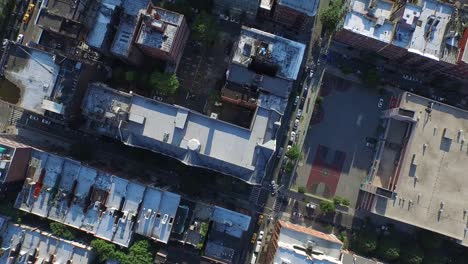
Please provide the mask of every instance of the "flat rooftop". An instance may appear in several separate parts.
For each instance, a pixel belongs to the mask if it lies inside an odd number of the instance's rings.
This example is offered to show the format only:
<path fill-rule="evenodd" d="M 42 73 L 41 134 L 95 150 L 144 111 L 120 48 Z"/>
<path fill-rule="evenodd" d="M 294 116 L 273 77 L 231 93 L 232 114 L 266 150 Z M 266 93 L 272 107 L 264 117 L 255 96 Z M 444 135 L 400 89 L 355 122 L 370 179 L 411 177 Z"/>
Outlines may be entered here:
<path fill-rule="evenodd" d="M 289 7 L 290 8 L 306 14 L 311 17 L 316 16 L 319 3 L 319 1 L 317 0 L 279 0 L 277 4 Z"/>
<path fill-rule="evenodd" d="M 93 0 L 50 0 L 45 2 L 45 6 L 48 12 L 58 15 L 67 19 L 75 20 L 79 21 L 83 19 L 87 10 L 88 2 Z"/>
<path fill-rule="evenodd" d="M 386 19 L 382 18 L 372 18 L 356 11 L 352 11 L 347 13 L 344 23 L 343 27 L 346 29 L 354 32 L 386 43 L 391 43 L 394 25 Z"/>
<path fill-rule="evenodd" d="M 128 57 L 133 43 L 134 36 L 137 31 L 138 21 L 138 17 L 140 10 L 145 10 L 151 0 L 123 0 L 122 3 L 123 13 L 120 17 L 120 23 L 117 29 L 114 40 L 111 47 L 111 52 L 119 56 Z"/>
<path fill-rule="evenodd" d="M 112 94 L 112 89 L 100 84 L 92 84 L 88 91 L 83 107 L 83 113 L 92 120 L 100 120 L 107 119 L 104 124 L 120 124 L 114 120 L 123 120 L 118 132 L 114 128 L 109 129 L 116 132 L 115 137 L 119 138 L 125 143 L 132 146 L 141 147 L 173 157 L 189 165 L 203 167 L 234 176 L 253 184 L 260 182 L 264 175 L 266 166 L 276 147 L 275 135 L 279 125 L 281 114 L 273 110 L 257 107 L 250 130 L 219 120 L 215 119 L 176 105 L 170 105 L 154 100 L 135 95 L 113 92 L 114 103 L 120 99 L 125 106 L 130 99 L 129 109 L 119 108 L 112 108 L 115 112 L 107 114 L 103 109 L 112 109 L 109 100 L 96 100 L 94 95 L 99 94 L 101 89 Z"/>
<path fill-rule="evenodd" d="M 2 233 L 3 241 L 1 247 L 4 251 L 0 258 L 0 263 L 11 263 L 10 260 L 16 260 L 16 263 L 28 263 L 29 258 L 37 258 L 36 263 L 45 263 L 46 261 L 50 261 L 54 263 L 92 263 L 95 257 L 90 247 L 82 244 L 57 238 L 48 233 L 44 233 L 39 230 L 24 226 L 21 227 L 17 225 L 9 224 L 6 230 Z"/>
<path fill-rule="evenodd" d="M 16 206 L 21 210 L 56 221 L 63 223 L 119 245 L 127 247 L 131 241 L 138 214 L 142 215 L 143 211 L 139 212 L 140 205 L 155 201 L 155 197 L 148 194 L 156 192 L 164 193 L 164 197 L 179 197 L 178 195 L 150 188 L 83 165 L 79 162 L 33 149 L 27 172 L 27 179 L 17 199 Z M 172 199 L 164 198 L 158 204 L 157 210 L 164 212 L 170 212 L 175 211 L 179 204 L 176 198 Z M 156 228 L 152 229 L 154 233 L 167 241 L 172 226 L 167 226 L 164 231 L 157 233 Z"/>
<path fill-rule="evenodd" d="M 433 59 L 438 60 L 443 56 L 442 51 L 442 46 L 445 42 L 445 36 L 449 22 L 454 11 L 454 8 L 446 4 L 444 4 L 438 1 L 428 0 L 423 0 L 421 8 L 421 12 L 410 43 L 408 49 L 408 51 Z"/>
<path fill-rule="evenodd" d="M 227 81 L 235 83 L 244 86 L 253 87 L 251 88 L 257 87 L 262 91 L 284 98 L 288 98 L 292 88 L 293 81 L 291 80 L 281 78 L 277 78 L 266 75 L 259 75 L 245 67 L 236 63 L 232 63 L 228 68 Z"/>
<path fill-rule="evenodd" d="M 304 250 L 309 241 L 312 242 L 314 258 L 321 259 L 324 261 L 319 263 L 339 263 L 339 258 L 341 254 L 342 242 L 332 234 L 326 234 L 316 230 L 297 225 L 287 222 L 279 221 L 280 231 L 278 239 L 278 249 L 275 254 L 274 263 L 282 263 L 282 260 L 291 260 L 287 263 L 309 263 L 309 260 Z"/>
<path fill-rule="evenodd" d="M 408 135 L 407 146 L 403 150 L 403 158 L 400 171 L 397 175 L 397 180 L 395 189 L 396 195 L 391 199 L 378 198 L 374 209 L 375 213 L 422 228 L 426 229 L 457 239 L 464 245 L 468 245 L 466 202 L 468 199 L 466 175 L 468 168 L 468 146 L 466 142 L 468 127 L 468 112 L 451 106 L 445 105 L 423 97 L 403 92 L 399 108 L 415 113 L 410 135 Z M 429 115 L 427 110 L 430 103 L 434 103 Z"/>
<path fill-rule="evenodd" d="M 395 35 L 392 43 L 397 46 L 407 49 L 410 43 L 413 36 L 413 32 L 414 32 L 418 22 L 421 15 L 422 8 L 419 6 L 413 4 L 407 3 L 404 8 L 403 14 L 398 23 L 396 29 Z"/>
<path fill-rule="evenodd" d="M 183 15 L 167 10 L 160 8 L 151 9 L 151 13 L 143 15 L 139 33 L 135 41 L 138 44 L 149 47 L 162 50 L 169 53 L 175 44 L 174 42 L 177 32 L 183 20 Z"/>
<path fill-rule="evenodd" d="M 46 110 L 59 114 L 64 114 L 67 109 L 67 105 L 73 101 L 82 66 L 80 62 L 73 61 L 66 58 L 43 51 L 30 48 L 22 45 L 14 44 L 9 51 L 5 73 L 5 77 L 16 86 L 20 89 L 20 99 L 17 105 L 25 109 L 37 113 L 44 114 Z"/>
<path fill-rule="evenodd" d="M 112 3 L 101 3 L 97 12 L 96 18 L 95 19 L 94 24 L 91 29 L 87 36 L 86 43 L 91 47 L 99 49 L 103 48 L 109 29 L 110 31 L 112 17 L 117 6 Z"/>
<path fill-rule="evenodd" d="M 234 51 L 232 62 L 247 66 L 251 66 L 253 61 L 262 61 L 262 64 L 270 64 L 269 68 L 276 68 L 273 75 L 283 78 L 292 80 L 296 80 L 300 69 L 305 49 L 305 45 L 273 34 L 256 29 L 243 26 L 241 32 L 237 46 Z"/>

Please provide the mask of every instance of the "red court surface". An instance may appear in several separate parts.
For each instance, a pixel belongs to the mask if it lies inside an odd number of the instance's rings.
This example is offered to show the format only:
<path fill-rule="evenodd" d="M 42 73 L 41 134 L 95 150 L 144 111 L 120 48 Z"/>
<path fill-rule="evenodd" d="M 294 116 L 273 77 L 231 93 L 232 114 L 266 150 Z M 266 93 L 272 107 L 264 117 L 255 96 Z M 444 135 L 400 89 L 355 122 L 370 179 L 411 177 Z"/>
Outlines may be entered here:
<path fill-rule="evenodd" d="M 327 198 L 333 197 L 335 194 L 341 173 L 345 161 L 346 155 L 343 151 L 332 151 L 328 148 L 320 144 L 317 148 L 315 157 L 308 180 L 307 185 L 307 190 L 312 193 L 316 194 L 321 195 Z M 324 184 L 324 190 L 320 192 L 318 187 Z"/>

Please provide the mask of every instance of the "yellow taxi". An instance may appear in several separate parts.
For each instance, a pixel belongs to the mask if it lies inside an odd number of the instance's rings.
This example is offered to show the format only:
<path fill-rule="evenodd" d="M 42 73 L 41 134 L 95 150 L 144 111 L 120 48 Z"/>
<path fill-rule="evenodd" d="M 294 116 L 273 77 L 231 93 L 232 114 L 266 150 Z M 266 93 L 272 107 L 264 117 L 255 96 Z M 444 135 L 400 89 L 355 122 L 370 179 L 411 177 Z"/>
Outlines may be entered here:
<path fill-rule="evenodd" d="M 30 19 L 30 15 L 26 13 L 23 17 L 22 20 L 23 23 L 26 24 L 28 23 Z"/>

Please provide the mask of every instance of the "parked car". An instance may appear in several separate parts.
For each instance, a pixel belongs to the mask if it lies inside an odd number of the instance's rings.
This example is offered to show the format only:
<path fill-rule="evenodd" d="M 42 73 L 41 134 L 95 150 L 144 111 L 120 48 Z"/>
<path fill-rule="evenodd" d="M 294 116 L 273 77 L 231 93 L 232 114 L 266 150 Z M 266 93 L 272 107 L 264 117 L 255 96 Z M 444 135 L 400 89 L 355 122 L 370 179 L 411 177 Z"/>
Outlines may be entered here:
<path fill-rule="evenodd" d="M 257 238 L 257 233 L 253 233 L 251 240 L 251 243 L 254 244 Z"/>
<path fill-rule="evenodd" d="M 261 242 L 259 241 L 257 241 L 257 244 L 255 249 L 254 252 L 257 253 L 260 251 L 261 247 Z"/>
<path fill-rule="evenodd" d="M 294 104 L 292 105 L 296 106 L 298 104 L 300 97 L 298 96 L 297 95 L 294 101 Z"/>
<path fill-rule="evenodd" d="M 258 220 L 257 224 L 260 225 L 262 224 L 264 220 L 264 216 L 260 214 Z M 260 236 L 262 236 L 262 230 L 260 233 Z M 259 240 L 261 240 L 260 237 Z"/>
<path fill-rule="evenodd" d="M 44 119 L 43 118 L 41 122 L 44 124 L 49 125 L 51 124 L 51 121 Z"/>
<path fill-rule="evenodd" d="M 40 119 L 36 116 L 32 115 L 29 116 L 30 119 L 36 121 Z"/>
<path fill-rule="evenodd" d="M 298 127 L 299 123 L 299 119 L 297 117 L 294 122 L 294 126 L 293 127 L 295 131 Z"/>
<path fill-rule="evenodd" d="M 294 143 L 296 138 L 296 132 L 292 131 L 290 137 L 290 141 Z"/>
<path fill-rule="evenodd" d="M 298 109 L 296 117 L 299 118 L 302 116 L 302 109 Z"/>
<path fill-rule="evenodd" d="M 258 241 L 262 241 L 264 235 L 264 231 L 261 231 L 259 232 Z"/>
<path fill-rule="evenodd" d="M 380 98 L 378 102 L 378 108 L 382 108 L 384 102 L 383 98 Z"/>

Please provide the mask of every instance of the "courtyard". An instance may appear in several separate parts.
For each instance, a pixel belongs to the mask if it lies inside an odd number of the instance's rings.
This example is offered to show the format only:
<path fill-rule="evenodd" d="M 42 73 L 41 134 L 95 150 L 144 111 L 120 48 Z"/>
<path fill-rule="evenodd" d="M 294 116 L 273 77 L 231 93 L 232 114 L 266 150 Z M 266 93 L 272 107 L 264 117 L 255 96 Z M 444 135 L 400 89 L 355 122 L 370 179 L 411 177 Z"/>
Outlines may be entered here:
<path fill-rule="evenodd" d="M 375 138 L 378 133 L 381 111 L 387 107 L 390 97 L 382 90 L 362 87 L 358 84 L 336 77 L 326 72 L 320 94 L 322 98 L 320 103 L 316 106 L 303 147 L 303 159 L 298 165 L 292 184 L 292 189 L 304 188 L 307 193 L 328 198 L 339 196 L 348 199 L 353 208 L 357 199 L 361 182 L 365 179 L 371 164 L 374 153 L 373 144 L 368 144 L 370 138 Z M 383 104 L 379 107 L 379 99 L 383 99 Z"/>

